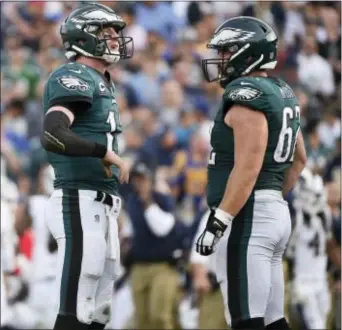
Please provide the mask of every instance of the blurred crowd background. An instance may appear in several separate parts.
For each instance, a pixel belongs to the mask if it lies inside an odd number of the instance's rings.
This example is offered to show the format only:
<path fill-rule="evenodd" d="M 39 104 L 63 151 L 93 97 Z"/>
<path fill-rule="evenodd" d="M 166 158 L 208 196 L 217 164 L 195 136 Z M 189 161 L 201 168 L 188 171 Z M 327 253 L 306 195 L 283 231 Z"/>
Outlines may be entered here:
<path fill-rule="evenodd" d="M 119 138 L 120 153 L 134 165 L 138 160 L 146 165 L 145 175 L 151 174 L 156 182 L 160 181 L 167 185 L 170 196 L 176 203 L 174 214 L 189 230 L 188 242 L 190 242 L 198 220 L 205 211 L 206 166 L 210 149 L 209 138 L 210 128 L 223 91 L 216 83 L 207 84 L 202 74 L 201 59 L 210 55 L 206 44 L 216 27 L 225 19 L 239 15 L 254 16 L 267 22 L 276 29 L 279 37 L 278 64 L 272 75 L 280 77 L 289 83 L 294 90 L 300 102 L 303 134 L 305 138 L 309 168 L 323 178 L 335 224 L 340 227 L 341 118 L 341 1 L 298 1 L 174 2 L 144 1 L 140 2 L 98 1 L 116 10 L 128 23 L 123 33 L 134 38 L 134 57 L 109 68 L 117 90 L 117 99 L 124 131 Z M 25 299 L 25 280 L 18 280 L 32 257 L 35 233 L 29 208 L 30 197 L 49 192 L 46 170 L 47 166 L 46 155 L 40 144 L 39 138 L 42 128 L 42 95 L 45 83 L 50 73 L 65 62 L 59 31 L 60 22 L 76 7 L 82 5 L 82 1 L 22 1 L 24 2 L 1 2 L 1 157 L 2 161 L 1 178 L 1 199 L 12 202 L 14 215 L 16 246 L 15 270 L 10 274 L 17 279 L 9 290 L 12 301 Z M 331 294 L 341 294 L 339 271 L 331 272 Z M 124 205 L 122 220 L 123 236 L 127 237 L 130 210 Z M 131 188 L 123 187 L 121 192 L 124 200 L 129 199 Z M 182 283 L 192 282 L 185 275 Z"/>

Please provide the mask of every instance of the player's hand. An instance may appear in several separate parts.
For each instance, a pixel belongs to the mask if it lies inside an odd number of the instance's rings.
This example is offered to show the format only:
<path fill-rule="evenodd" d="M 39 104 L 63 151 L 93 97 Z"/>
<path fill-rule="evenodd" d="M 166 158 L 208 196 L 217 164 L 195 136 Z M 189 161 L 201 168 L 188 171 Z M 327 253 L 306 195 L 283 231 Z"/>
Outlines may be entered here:
<path fill-rule="evenodd" d="M 129 163 L 125 161 L 112 151 L 108 150 L 103 160 L 118 167 L 120 171 L 120 175 L 119 177 L 120 183 L 128 183 L 129 179 L 129 175 L 130 169 Z"/>
<path fill-rule="evenodd" d="M 120 171 L 120 175 L 119 177 L 120 183 L 128 183 L 129 181 L 130 166 L 129 163 L 123 160 L 122 159 L 118 166 Z"/>
<path fill-rule="evenodd" d="M 194 282 L 193 286 L 196 293 L 200 295 L 203 294 L 210 292 L 211 288 L 211 284 L 207 275 L 205 273 L 204 277 L 203 275 L 197 276 L 194 277 Z"/>
<path fill-rule="evenodd" d="M 196 251 L 200 254 L 206 256 L 211 255 L 214 251 L 214 249 L 219 240 L 223 235 L 228 225 L 226 224 L 215 216 L 215 212 L 214 210 L 210 213 L 206 227 L 203 232 L 198 238 L 196 244 Z"/>

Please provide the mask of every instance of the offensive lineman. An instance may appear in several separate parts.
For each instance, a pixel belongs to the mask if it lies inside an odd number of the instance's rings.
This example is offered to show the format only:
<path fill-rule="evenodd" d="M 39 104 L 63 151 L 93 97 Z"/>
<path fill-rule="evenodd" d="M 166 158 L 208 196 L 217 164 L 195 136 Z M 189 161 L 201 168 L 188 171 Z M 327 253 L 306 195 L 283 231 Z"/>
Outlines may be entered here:
<path fill-rule="evenodd" d="M 45 114 L 44 131 L 41 139 L 55 173 L 54 191 L 46 209 L 46 217 L 49 228 L 58 244 L 58 266 L 57 281 L 60 294 L 59 311 L 53 329 L 103 329 L 109 321 L 114 281 L 119 262 L 119 246 L 116 220 L 121 209 L 121 200 L 118 196 L 118 182 L 127 182 L 129 177 L 129 167 L 117 154 L 117 136 L 122 130 L 119 118 L 119 112 L 115 97 L 115 89 L 107 68 L 121 59 L 131 57 L 133 49 L 132 37 L 124 37 L 122 31 L 127 23 L 110 8 L 103 5 L 90 3 L 72 12 L 63 22 L 60 31 L 67 57 L 71 62 L 60 67 L 50 75 L 45 87 L 43 102 Z"/>
<path fill-rule="evenodd" d="M 197 251 L 204 256 L 212 254 L 217 243 L 216 261 L 217 276 L 224 299 L 225 307 L 229 311 L 233 329 L 281 329 L 289 329 L 284 313 L 284 285 L 282 265 L 282 258 L 291 230 L 291 222 L 288 206 L 283 198 L 295 183 L 305 165 L 306 159 L 303 138 L 300 129 L 300 111 L 297 100 L 291 88 L 282 80 L 268 77 L 267 70 L 274 69 L 277 62 L 277 35 L 269 25 L 258 19 L 250 17 L 238 17 L 227 20 L 219 26 L 208 44 L 208 48 L 217 51 L 219 57 L 202 60 L 203 70 L 208 81 L 219 81 L 221 86 L 225 89 L 220 107 L 217 113 L 211 135 L 212 150 L 208 166 L 207 201 L 211 211 L 206 227 L 197 240 Z"/>

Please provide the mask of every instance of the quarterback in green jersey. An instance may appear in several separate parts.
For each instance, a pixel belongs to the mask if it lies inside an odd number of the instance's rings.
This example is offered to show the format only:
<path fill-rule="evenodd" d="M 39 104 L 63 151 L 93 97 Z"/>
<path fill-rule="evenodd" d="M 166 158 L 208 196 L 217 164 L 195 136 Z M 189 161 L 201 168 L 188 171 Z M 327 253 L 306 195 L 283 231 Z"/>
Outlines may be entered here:
<path fill-rule="evenodd" d="M 217 57 L 203 60 L 203 70 L 207 81 L 218 81 L 224 89 L 222 100 L 216 115 L 211 133 L 211 143 L 212 149 L 208 166 L 207 201 L 211 211 L 206 227 L 196 241 L 197 251 L 203 255 L 211 255 L 215 250 L 217 280 L 220 284 L 227 315 L 233 329 L 289 329 L 284 313 L 284 285 L 282 265 L 282 257 L 291 232 L 291 221 L 288 206 L 283 198 L 292 188 L 305 165 L 306 157 L 303 139 L 300 129 L 300 110 L 298 101 L 292 90 L 284 81 L 268 76 L 267 71 L 275 68 L 277 61 L 277 34 L 267 23 L 252 17 L 238 17 L 227 20 L 217 28 L 207 47 L 217 52 Z"/>
<path fill-rule="evenodd" d="M 106 68 L 122 59 L 131 57 L 133 49 L 132 38 L 123 36 L 123 30 L 126 24 L 112 9 L 104 5 L 88 3 L 72 12 L 61 25 L 60 32 L 69 62 L 52 72 L 46 84 L 43 99 L 43 107 L 45 112 L 43 133 L 41 139 L 43 147 L 48 151 L 48 158 L 55 172 L 54 191 L 48 203 L 46 211 L 47 224 L 58 245 L 59 265 L 58 263 L 57 286 L 59 309 L 53 329 L 103 329 L 110 320 L 110 313 L 114 282 L 120 261 L 117 221 L 121 206 L 121 200 L 118 196 L 118 182 L 127 182 L 129 178 L 129 167 L 118 155 L 117 137 L 122 130 L 117 103 L 115 97 L 115 87 Z"/>

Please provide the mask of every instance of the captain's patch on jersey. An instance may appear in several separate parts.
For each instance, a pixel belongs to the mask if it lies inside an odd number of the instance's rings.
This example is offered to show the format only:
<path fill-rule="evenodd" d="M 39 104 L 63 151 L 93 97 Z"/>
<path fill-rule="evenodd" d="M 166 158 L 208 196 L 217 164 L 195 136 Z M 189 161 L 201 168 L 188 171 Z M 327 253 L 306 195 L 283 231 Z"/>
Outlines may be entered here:
<path fill-rule="evenodd" d="M 235 89 L 230 92 L 229 91 L 228 98 L 230 98 L 232 100 L 251 101 L 254 100 L 258 98 L 262 95 L 262 92 L 256 89 L 249 87 L 241 87 Z"/>
<path fill-rule="evenodd" d="M 74 90 L 85 91 L 89 90 L 89 86 L 86 82 L 81 79 L 77 77 L 71 76 L 63 76 L 57 78 L 58 83 L 68 90 Z"/>

